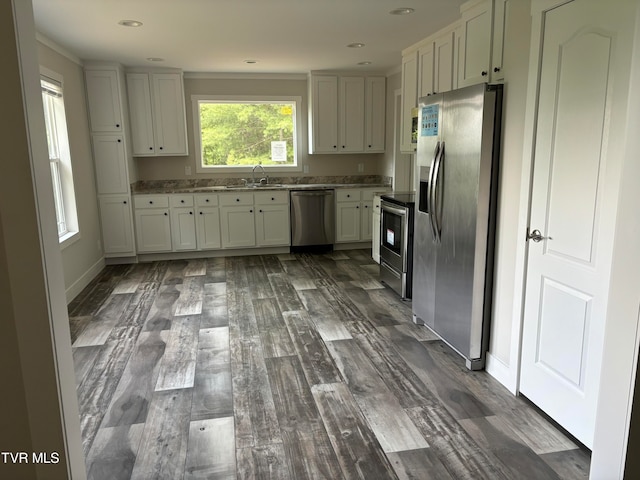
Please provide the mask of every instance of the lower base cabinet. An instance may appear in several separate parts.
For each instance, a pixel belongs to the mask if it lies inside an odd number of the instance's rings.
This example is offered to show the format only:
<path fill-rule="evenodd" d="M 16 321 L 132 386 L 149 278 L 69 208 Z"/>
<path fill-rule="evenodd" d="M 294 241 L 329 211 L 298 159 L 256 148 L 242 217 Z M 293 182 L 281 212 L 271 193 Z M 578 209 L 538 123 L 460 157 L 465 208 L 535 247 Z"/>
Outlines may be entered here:
<path fill-rule="evenodd" d="M 254 213 L 253 206 L 233 206 L 229 207 L 220 207 L 220 217 L 222 240 L 222 248 L 236 248 L 253 247 L 256 245 Z"/>
<path fill-rule="evenodd" d="M 131 211 L 131 203 L 129 195 L 103 195 L 99 197 L 99 203 L 102 231 L 102 239 L 104 252 L 105 256 L 131 256 L 135 255 L 133 225 Z"/>
<path fill-rule="evenodd" d="M 144 253 L 167 252 L 172 250 L 171 233 L 171 228 L 168 208 L 146 208 L 144 209 L 137 209 L 135 213 L 137 246 L 139 253 Z"/>
<path fill-rule="evenodd" d="M 218 207 L 198 207 L 196 217 L 196 236 L 198 250 L 217 249 L 221 248 L 220 221 L 220 212 Z"/>

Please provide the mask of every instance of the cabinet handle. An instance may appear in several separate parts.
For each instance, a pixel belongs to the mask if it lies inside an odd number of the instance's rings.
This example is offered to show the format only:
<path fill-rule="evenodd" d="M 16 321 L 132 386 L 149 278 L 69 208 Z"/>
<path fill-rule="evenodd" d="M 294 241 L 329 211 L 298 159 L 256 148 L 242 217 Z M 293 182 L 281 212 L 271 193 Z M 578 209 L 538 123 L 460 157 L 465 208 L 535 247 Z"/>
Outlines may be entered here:
<path fill-rule="evenodd" d="M 372 145 L 368 145 L 368 148 L 372 148 Z"/>
<path fill-rule="evenodd" d="M 487 73 L 487 71 L 482 71 L 481 74 L 483 76 L 487 76 L 488 71 Z"/>
<path fill-rule="evenodd" d="M 336 149 L 337 147 L 337 145 L 334 145 L 333 148 Z"/>
<path fill-rule="evenodd" d="M 149 204 L 153 204 L 153 201 L 149 201 Z"/>
<path fill-rule="evenodd" d="M 260 209 L 259 212 L 260 213 L 264 212 Z"/>
<path fill-rule="evenodd" d="M 126 206 L 127 202 L 126 200 L 122 202 L 124 203 L 122 204 L 125 204 Z"/>
<path fill-rule="evenodd" d="M 191 215 L 193 215 L 193 212 L 191 211 L 188 213 Z"/>
<path fill-rule="evenodd" d="M 116 127 L 119 128 L 120 128 L 120 124 L 116 124 Z"/>
<path fill-rule="evenodd" d="M 345 147 L 343 144 L 342 148 L 344 149 Z"/>
<path fill-rule="evenodd" d="M 236 198 L 236 202 L 239 202 L 241 200 L 238 198 Z"/>
<path fill-rule="evenodd" d="M 149 150 L 152 151 L 153 149 L 153 147 L 149 147 Z"/>
<path fill-rule="evenodd" d="M 120 139 L 118 139 L 117 142 L 120 143 L 123 141 Z"/>
<path fill-rule="evenodd" d="M 251 209 L 248 211 L 251 213 L 253 213 L 253 210 Z"/>
<path fill-rule="evenodd" d="M 168 213 L 166 212 L 165 211 L 164 216 L 168 216 Z"/>
<path fill-rule="evenodd" d="M 163 147 L 159 147 L 160 150 L 163 150 Z"/>
<path fill-rule="evenodd" d="M 185 203 L 185 202 L 182 198 L 181 203 Z"/>
<path fill-rule="evenodd" d="M 204 200 L 206 201 L 204 202 L 207 202 L 208 204 L 209 200 L 208 198 Z"/>
<path fill-rule="evenodd" d="M 270 198 L 272 199 L 270 200 L 275 201 L 275 198 L 273 197 Z"/>
<path fill-rule="evenodd" d="M 198 213 L 201 215 L 203 215 L 203 212 L 201 211 Z"/>
<path fill-rule="evenodd" d="M 496 73 L 500 71 L 500 67 L 494 67 L 493 71 L 496 72 Z"/>

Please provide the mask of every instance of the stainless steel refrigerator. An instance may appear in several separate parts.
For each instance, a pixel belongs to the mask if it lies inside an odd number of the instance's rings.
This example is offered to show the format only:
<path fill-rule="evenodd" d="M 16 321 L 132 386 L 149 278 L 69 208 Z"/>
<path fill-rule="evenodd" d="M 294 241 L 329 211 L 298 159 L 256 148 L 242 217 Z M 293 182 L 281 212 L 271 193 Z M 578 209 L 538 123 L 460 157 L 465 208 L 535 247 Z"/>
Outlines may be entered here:
<path fill-rule="evenodd" d="M 419 102 L 416 190 L 418 197 L 414 228 L 413 283 L 414 290 L 412 303 L 414 322 L 427 326 L 466 359 L 466 366 L 471 370 L 483 369 L 488 344 L 493 278 L 493 259 L 498 178 L 502 101 L 502 85 L 481 84 L 421 98 Z"/>

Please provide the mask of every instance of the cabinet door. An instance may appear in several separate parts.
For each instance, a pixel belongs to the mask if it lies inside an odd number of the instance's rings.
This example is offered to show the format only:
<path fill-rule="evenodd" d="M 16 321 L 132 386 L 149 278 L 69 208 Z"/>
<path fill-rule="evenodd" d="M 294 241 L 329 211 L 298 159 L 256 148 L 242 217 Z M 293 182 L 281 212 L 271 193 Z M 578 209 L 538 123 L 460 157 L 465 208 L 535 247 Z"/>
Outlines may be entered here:
<path fill-rule="evenodd" d="M 380 215 L 374 211 L 372 217 L 372 258 L 376 263 L 380 263 L 380 226 L 381 222 Z"/>
<path fill-rule="evenodd" d="M 194 250 L 197 248 L 196 237 L 195 212 L 193 207 L 171 208 L 171 236 L 173 249 L 177 251 L 190 250 Z"/>
<path fill-rule="evenodd" d="M 338 149 L 338 83 L 337 76 L 311 76 L 311 109 L 312 113 L 311 118 L 312 123 L 311 130 L 310 153 L 335 153 Z"/>
<path fill-rule="evenodd" d="M 139 253 L 145 253 L 171 251 L 172 247 L 171 240 L 171 233 L 169 213 L 168 209 L 145 208 L 145 209 L 135 209 L 136 229 L 136 237 Z"/>
<path fill-rule="evenodd" d="M 489 74 L 491 47 L 491 18 L 492 12 L 490 0 L 473 7 L 463 13 L 462 23 L 463 35 L 460 54 L 458 72 L 458 86 L 462 87 L 489 81 Z"/>
<path fill-rule="evenodd" d="M 510 8 L 513 4 L 513 0 L 495 0 L 494 7 L 493 35 L 492 40 L 491 72 L 490 73 L 491 81 L 496 82 L 503 81 L 505 77 L 503 62 L 504 52 L 504 43 L 506 32 L 506 26 Z"/>
<path fill-rule="evenodd" d="M 437 38 L 434 43 L 434 91 L 438 93 L 446 92 L 453 89 L 454 69 L 454 32 L 452 31 Z"/>
<path fill-rule="evenodd" d="M 221 221 L 221 230 L 222 244 L 223 248 L 229 248 L 252 247 L 256 245 L 254 212 L 252 206 L 239 206 L 235 207 L 220 207 Z"/>
<path fill-rule="evenodd" d="M 197 248 L 201 250 L 212 249 L 219 249 L 221 246 L 220 223 L 220 212 L 218 207 L 199 207 L 197 211 L 196 222 L 197 244 Z"/>
<path fill-rule="evenodd" d="M 96 172 L 97 194 L 128 193 L 129 189 L 126 158 L 123 137 L 120 135 L 92 135 L 93 150 Z"/>
<path fill-rule="evenodd" d="M 265 246 L 286 245 L 290 245 L 289 209 L 288 205 L 256 205 L 256 215 L 255 219 L 256 223 L 256 242 L 257 246 Z"/>
<path fill-rule="evenodd" d="M 361 219 L 360 240 L 367 241 L 372 239 L 373 227 L 373 202 L 362 202 L 360 206 L 361 210 Z"/>
<path fill-rule="evenodd" d="M 417 97 L 418 99 L 424 96 L 430 95 L 436 92 L 434 81 L 434 45 L 431 41 L 429 44 L 421 48 L 418 52 L 418 90 Z"/>
<path fill-rule="evenodd" d="M 386 79 L 383 77 L 367 77 L 366 81 L 365 122 L 365 151 L 371 153 L 380 152 L 384 152 L 385 148 L 386 120 Z"/>
<path fill-rule="evenodd" d="M 360 76 L 342 76 L 340 79 L 339 103 L 340 147 L 339 152 L 364 152 L 364 138 L 365 98 L 365 86 L 364 77 Z"/>
<path fill-rule="evenodd" d="M 102 231 L 102 235 L 104 252 L 106 256 L 130 256 L 135 254 L 133 238 L 133 227 L 131 213 L 131 204 L 129 195 L 110 195 L 100 197 L 99 202 Z"/>
<path fill-rule="evenodd" d="M 115 69 L 85 70 L 85 80 L 87 92 L 88 106 L 91 131 L 93 132 L 114 133 L 123 131 L 122 116 L 122 110 L 120 101 L 119 74 L 118 70 L 114 68 Z"/>
<path fill-rule="evenodd" d="M 178 73 L 152 73 L 151 77 L 152 83 L 152 101 L 154 116 L 154 128 L 156 143 L 156 154 L 169 155 L 187 155 L 185 105 L 182 75 Z"/>
<path fill-rule="evenodd" d="M 360 241 L 360 231 L 361 227 L 360 210 L 360 202 L 346 202 L 342 203 L 337 203 L 336 220 L 337 220 L 336 229 L 336 242 L 356 242 Z"/>
<path fill-rule="evenodd" d="M 155 155 L 155 144 L 153 128 L 151 96 L 149 77 L 148 73 L 129 73 L 126 75 L 127 83 L 127 89 L 129 109 L 129 114 L 131 122 L 131 134 L 133 154 L 138 156 L 143 155 Z"/>
<path fill-rule="evenodd" d="M 401 144 L 400 148 L 402 153 L 415 153 L 416 146 L 412 141 L 413 121 L 412 110 L 417 107 L 417 84 L 418 52 L 414 52 L 403 57 L 402 68 L 402 101 L 401 124 Z"/>

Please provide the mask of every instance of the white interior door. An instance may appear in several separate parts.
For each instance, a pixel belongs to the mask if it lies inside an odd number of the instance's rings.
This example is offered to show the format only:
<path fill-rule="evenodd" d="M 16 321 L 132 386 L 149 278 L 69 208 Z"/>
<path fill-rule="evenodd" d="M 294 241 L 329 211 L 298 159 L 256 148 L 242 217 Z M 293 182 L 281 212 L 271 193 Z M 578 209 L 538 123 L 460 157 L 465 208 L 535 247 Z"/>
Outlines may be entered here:
<path fill-rule="evenodd" d="M 596 407 L 601 371 L 602 352 L 619 181 L 620 156 L 617 145 L 623 141 L 623 130 L 611 128 L 614 116 L 625 116 L 630 60 L 625 42 L 631 43 L 632 26 L 625 17 L 633 17 L 622 4 L 631 2 L 616 2 L 616 9 L 610 3 L 593 0 L 575 0 L 545 13 L 536 130 L 530 230 L 540 230 L 542 239 L 529 241 L 523 336 L 520 391 L 588 447 L 592 447 Z"/>

